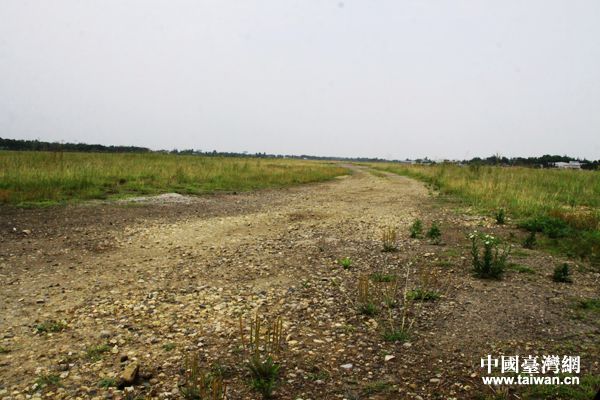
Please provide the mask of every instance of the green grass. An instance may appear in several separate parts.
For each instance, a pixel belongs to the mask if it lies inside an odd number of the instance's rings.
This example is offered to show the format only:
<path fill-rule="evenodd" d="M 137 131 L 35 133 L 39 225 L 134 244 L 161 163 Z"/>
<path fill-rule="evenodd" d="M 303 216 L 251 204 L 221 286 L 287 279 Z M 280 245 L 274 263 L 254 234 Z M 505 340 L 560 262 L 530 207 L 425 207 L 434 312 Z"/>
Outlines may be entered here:
<path fill-rule="evenodd" d="M 371 279 L 375 282 L 393 282 L 397 280 L 397 275 L 393 274 L 386 274 L 378 272 L 371 274 Z"/>
<path fill-rule="evenodd" d="M 513 263 L 510 263 L 506 266 L 507 270 L 511 270 L 519 273 L 534 274 L 535 274 L 535 270 L 531 268 L 526 266 Z"/>
<path fill-rule="evenodd" d="M 384 340 L 390 342 L 407 342 L 410 336 L 409 333 L 405 330 L 401 329 L 387 329 L 383 331 L 382 335 Z"/>
<path fill-rule="evenodd" d="M 0 151 L 0 202 L 25 206 L 41 206 L 76 200 L 113 198 L 131 195 L 148 195 L 169 192 L 185 194 L 199 194 L 223 191 L 246 191 L 258 189 L 282 187 L 297 184 L 327 180 L 337 176 L 347 174 L 348 170 L 330 163 L 300 160 L 193 156 L 186 156 L 166 154 L 119 153 L 23 152 Z"/>
<path fill-rule="evenodd" d="M 105 389 L 112 387 L 117 387 L 117 382 L 115 378 L 104 378 L 99 381 L 98 386 L 102 388 L 107 388 Z"/>
<path fill-rule="evenodd" d="M 109 346 L 105 344 L 101 345 L 93 346 L 87 349 L 86 354 L 87 358 L 94 362 L 102 359 L 104 354 L 110 350 Z"/>
<path fill-rule="evenodd" d="M 579 308 L 587 311 L 600 312 L 600 298 L 593 298 L 589 299 L 579 300 L 578 306 Z"/>
<path fill-rule="evenodd" d="M 62 322 L 58 321 L 46 321 L 36 325 L 35 330 L 36 328 L 36 333 L 40 334 L 47 333 L 55 333 L 60 332 L 66 328 L 66 324 Z"/>
<path fill-rule="evenodd" d="M 409 300 L 426 301 L 434 301 L 440 299 L 440 295 L 438 292 L 431 290 L 419 289 L 415 289 L 407 292 L 405 297 Z"/>
<path fill-rule="evenodd" d="M 41 375 L 36 379 L 35 383 L 41 388 L 47 387 L 50 386 L 55 387 L 60 386 L 60 378 L 58 375 L 54 374 L 43 374 L 45 375 Z"/>
<path fill-rule="evenodd" d="M 580 377 L 580 385 L 534 385 L 528 386 L 522 394 L 522 400 L 535 400 L 539 399 L 552 400 L 588 400 L 593 399 L 600 387 L 600 376 L 586 375 Z"/>
<path fill-rule="evenodd" d="M 562 253 L 570 256 L 584 258 L 600 264 L 600 173 L 596 171 L 587 171 L 525 168 L 519 167 L 467 166 L 463 167 L 451 164 L 421 165 L 401 165 L 393 163 L 370 163 L 371 167 L 377 169 L 411 177 L 427 182 L 431 187 L 441 192 L 458 198 L 479 212 L 494 216 L 498 209 L 503 209 L 508 217 L 518 220 L 523 228 L 544 233 L 550 239 L 543 244 L 550 248 L 556 248 Z"/>

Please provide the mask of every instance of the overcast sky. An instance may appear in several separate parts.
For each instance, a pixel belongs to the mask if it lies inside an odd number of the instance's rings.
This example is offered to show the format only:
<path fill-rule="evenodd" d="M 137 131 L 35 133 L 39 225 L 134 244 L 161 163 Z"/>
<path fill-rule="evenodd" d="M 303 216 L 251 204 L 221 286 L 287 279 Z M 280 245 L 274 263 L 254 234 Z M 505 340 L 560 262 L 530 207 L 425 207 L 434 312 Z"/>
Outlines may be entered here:
<path fill-rule="evenodd" d="M 470 158 L 475 156 L 563 154 L 600 159 L 600 0 L 401 1 L 351 0 L 254 1 L 54 0 L 0 0 L 0 137 L 141 146 L 157 149 L 188 148 L 207 150 L 398 158 Z"/>

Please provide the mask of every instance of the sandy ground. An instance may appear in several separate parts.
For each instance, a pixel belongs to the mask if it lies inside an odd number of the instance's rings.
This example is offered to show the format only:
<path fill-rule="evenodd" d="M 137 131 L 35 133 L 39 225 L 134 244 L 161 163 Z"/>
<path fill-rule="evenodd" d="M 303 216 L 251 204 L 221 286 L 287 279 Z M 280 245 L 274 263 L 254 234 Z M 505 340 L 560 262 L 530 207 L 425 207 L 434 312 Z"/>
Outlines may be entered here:
<path fill-rule="evenodd" d="M 377 176 L 355 166 L 353 175 L 320 184 L 243 194 L 185 198 L 175 195 L 123 203 L 100 203 L 30 210 L 0 207 L 0 399 L 47 398 L 146 398 L 179 399 L 185 381 L 183 368 L 186 357 L 197 355 L 205 368 L 222 371 L 230 400 L 260 398 L 249 386 L 245 352 L 240 350 L 239 316 L 247 326 L 254 315 L 284 321 L 284 345 L 278 360 L 282 366 L 276 399 L 471 399 L 495 393 L 481 383 L 481 357 L 506 355 L 581 355 L 581 375 L 600 373 L 599 315 L 576 309 L 578 299 L 600 296 L 600 275 L 584 264 L 573 265 L 574 284 L 558 284 L 549 279 L 553 269 L 562 259 L 515 245 L 511 261 L 533 269 L 533 273 L 508 272 L 502 281 L 484 281 L 471 276 L 468 234 L 476 228 L 518 243 L 524 233 L 457 210 L 452 204 L 440 202 L 420 183 L 395 175 Z M 357 284 L 360 278 L 376 272 L 397 275 L 399 306 L 388 313 L 379 301 L 392 284 L 370 282 L 380 314 L 369 317 L 358 312 Z M 438 220 L 443 234 L 441 245 L 408 237 L 408 226 L 419 217 L 426 227 Z M 433 289 L 442 296 L 434 302 L 401 303 L 404 287 Z M 135 381 L 122 389 L 99 387 L 101 380 L 118 382 L 123 370 L 134 364 L 141 366 Z M 386 326 L 400 324 L 403 316 L 410 327 L 407 341 L 387 342 L 381 335 Z M 387 225 L 398 229 L 398 252 L 382 252 L 381 233 Z M 350 256 L 353 265 L 345 271 L 335 261 Z"/>

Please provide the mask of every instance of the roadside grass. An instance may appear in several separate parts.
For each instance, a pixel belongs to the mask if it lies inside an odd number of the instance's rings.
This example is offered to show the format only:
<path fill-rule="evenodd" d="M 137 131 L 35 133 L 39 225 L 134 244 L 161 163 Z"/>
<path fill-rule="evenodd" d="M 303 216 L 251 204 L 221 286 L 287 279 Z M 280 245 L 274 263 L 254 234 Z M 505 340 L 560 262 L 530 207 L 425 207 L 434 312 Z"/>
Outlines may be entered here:
<path fill-rule="evenodd" d="M 91 199 L 103 199 L 139 195 L 149 195 L 170 192 L 185 194 L 200 194 L 224 191 L 247 191 L 266 188 L 282 187 L 304 183 L 322 181 L 350 173 L 346 169 L 331 163 L 301 160 L 196 156 L 173 155 L 169 154 L 45 152 L 22 152 L 0 151 L 0 203 L 13 204 L 26 207 L 37 206 L 47 206 L 63 202 Z"/>
<path fill-rule="evenodd" d="M 465 203 L 474 208 L 497 218 L 497 210 L 503 209 L 502 221 L 509 218 L 518 221 L 521 227 L 531 232 L 543 233 L 546 240 L 540 241 L 540 247 L 553 248 L 566 255 L 589 260 L 600 265 L 600 174 L 596 171 L 554 170 L 516 167 L 504 168 L 500 167 L 471 165 L 466 167 L 450 164 L 420 165 L 402 165 L 391 163 L 370 163 L 369 166 L 375 169 L 412 177 L 428 183 L 430 187 L 443 193 L 459 198 Z"/>
<path fill-rule="evenodd" d="M 539 399 L 554 400 L 560 400 L 564 399 L 575 400 L 586 400 L 593 399 L 594 397 L 600 389 L 600 376 L 588 375 L 580 376 L 580 385 L 534 385 L 528 386 L 522 394 L 522 400 L 535 400 Z"/>

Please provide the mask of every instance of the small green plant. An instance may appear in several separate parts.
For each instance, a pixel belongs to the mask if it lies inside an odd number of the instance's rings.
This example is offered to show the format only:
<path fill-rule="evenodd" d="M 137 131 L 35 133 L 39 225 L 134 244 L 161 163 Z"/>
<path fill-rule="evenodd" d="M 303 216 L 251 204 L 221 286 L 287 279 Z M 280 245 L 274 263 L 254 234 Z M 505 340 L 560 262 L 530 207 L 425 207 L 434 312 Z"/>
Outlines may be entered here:
<path fill-rule="evenodd" d="M 440 299 L 440 294 L 436 291 L 417 288 L 418 289 L 411 290 L 406 293 L 406 297 L 410 300 L 421 301 L 434 301 Z"/>
<path fill-rule="evenodd" d="M 253 388 L 261 394 L 264 399 L 268 399 L 272 397 L 272 393 L 278 382 L 279 376 L 280 365 L 274 361 L 274 357 L 280 355 L 282 346 L 283 334 L 283 321 L 279 318 L 263 323 L 260 317 L 257 315 L 250 325 L 250 333 L 248 338 L 245 337 L 241 315 L 239 322 L 241 342 L 243 347 L 249 355 L 248 365 L 251 375 L 251 384 Z"/>
<path fill-rule="evenodd" d="M 579 301 L 578 306 L 578 307 L 582 309 L 591 311 L 600 312 L 600 298 L 592 298 L 590 299 L 584 299 Z"/>
<path fill-rule="evenodd" d="M 471 250 L 473 268 L 476 276 L 486 279 L 500 279 L 506 267 L 508 256 L 510 252 L 509 246 L 500 251 L 498 240 L 493 236 L 486 234 L 481 234 L 475 232 L 469 235 L 472 243 Z M 480 254 L 480 243 L 483 243 L 483 255 Z"/>
<path fill-rule="evenodd" d="M 378 311 L 372 296 L 370 289 L 369 280 L 367 276 L 360 276 L 358 283 L 358 311 L 362 314 L 368 316 L 372 316 L 376 315 Z"/>
<path fill-rule="evenodd" d="M 422 236 L 423 228 L 422 222 L 420 219 L 416 219 L 410 227 L 409 231 L 410 233 L 410 238 L 419 238 Z"/>
<path fill-rule="evenodd" d="M 35 383 L 38 387 L 42 388 L 47 387 L 56 387 L 60 386 L 60 378 L 58 375 L 54 374 L 44 374 L 39 376 Z"/>
<path fill-rule="evenodd" d="M 348 270 L 352 266 L 353 262 L 350 257 L 344 257 L 346 258 L 338 259 L 337 262 L 343 269 Z"/>
<path fill-rule="evenodd" d="M 513 263 L 509 263 L 507 266 L 507 269 L 518 272 L 518 273 L 535 274 L 535 270 L 531 268 L 526 266 Z"/>
<path fill-rule="evenodd" d="M 503 225 L 505 222 L 505 212 L 504 208 L 500 208 L 495 214 L 496 223 L 500 225 Z"/>
<path fill-rule="evenodd" d="M 0 346 L 0 354 L 5 354 L 10 352 L 11 351 L 7 348 L 3 346 Z"/>
<path fill-rule="evenodd" d="M 523 247 L 528 249 L 532 249 L 536 246 L 537 242 L 536 235 L 536 231 L 532 230 L 532 232 L 531 230 L 523 243 Z"/>
<path fill-rule="evenodd" d="M 429 240 L 430 239 L 433 244 L 439 244 L 441 240 L 441 231 L 437 222 L 433 222 L 429 230 L 427 231 L 426 236 Z"/>
<path fill-rule="evenodd" d="M 180 387 L 180 391 L 186 400 L 222 400 L 226 399 L 226 388 L 221 377 L 208 372 L 201 368 L 200 363 L 199 356 L 187 357 L 185 363 L 185 378 L 184 382 Z"/>
<path fill-rule="evenodd" d="M 99 387 L 107 389 L 111 387 L 117 387 L 117 382 L 115 378 L 104 378 L 100 380 L 98 384 Z"/>
<path fill-rule="evenodd" d="M 87 349 L 86 354 L 87 358 L 94 362 L 97 361 L 101 360 L 104 354 L 110 350 L 109 346 L 105 344 L 94 346 L 93 346 Z"/>
<path fill-rule="evenodd" d="M 407 330 L 399 328 L 387 328 L 383 331 L 382 336 L 385 341 L 392 342 L 407 342 L 410 336 Z"/>
<path fill-rule="evenodd" d="M 383 252 L 392 252 L 397 251 L 398 247 L 396 242 L 397 238 L 397 232 L 395 228 L 391 227 L 386 227 L 383 231 L 382 236 Z"/>
<path fill-rule="evenodd" d="M 273 391 L 278 382 L 280 366 L 274 362 L 270 356 L 263 360 L 258 357 L 251 358 L 249 365 L 249 369 L 251 373 L 251 386 L 262 395 L 263 399 L 269 399 L 273 396 Z"/>
<path fill-rule="evenodd" d="M 363 389 L 363 393 L 366 395 L 372 395 L 378 393 L 384 393 L 389 392 L 392 390 L 393 386 L 390 382 L 382 381 L 376 381 L 374 382 L 368 383 Z"/>
<path fill-rule="evenodd" d="M 555 282 L 570 283 L 572 282 L 571 274 L 569 266 L 567 263 L 563 263 L 562 265 L 558 266 L 554 269 L 553 275 L 553 279 Z"/>
<path fill-rule="evenodd" d="M 164 351 L 169 352 L 175 349 L 176 347 L 177 346 L 173 343 L 169 342 L 170 343 L 166 343 L 162 346 L 164 350 Z"/>
<path fill-rule="evenodd" d="M 35 329 L 37 334 L 51 333 L 55 333 L 60 332 L 66 328 L 66 324 L 60 321 L 57 321 L 49 320 L 36 325 Z"/>

